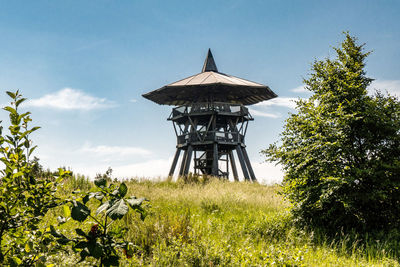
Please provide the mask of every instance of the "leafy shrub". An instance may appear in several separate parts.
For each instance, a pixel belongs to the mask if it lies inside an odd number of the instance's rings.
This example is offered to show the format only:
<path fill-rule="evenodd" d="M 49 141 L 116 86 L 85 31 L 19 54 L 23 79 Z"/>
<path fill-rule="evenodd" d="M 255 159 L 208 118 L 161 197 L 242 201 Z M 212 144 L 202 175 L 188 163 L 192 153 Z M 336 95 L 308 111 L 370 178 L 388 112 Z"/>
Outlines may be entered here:
<path fill-rule="evenodd" d="M 376 93 L 373 97 L 367 94 L 367 88 L 373 79 L 366 77 L 365 70 L 365 60 L 369 53 L 363 50 L 363 45 L 358 45 L 355 38 L 347 34 L 340 48 L 335 48 L 338 57 L 334 60 L 329 59 L 313 62 L 311 78 L 304 81 L 308 90 L 314 93 L 309 99 L 297 101 L 298 114 L 292 114 L 287 120 L 284 130 L 281 135 L 281 145 L 274 144 L 264 151 L 269 160 L 281 163 L 286 173 L 283 183 L 283 192 L 293 205 L 293 212 L 298 221 L 313 226 L 320 226 L 334 233 L 339 229 L 357 229 L 363 231 L 399 227 L 400 220 L 400 104 L 397 98 Z"/>
<path fill-rule="evenodd" d="M 145 198 L 138 199 L 133 196 L 126 198 L 128 188 L 125 183 L 118 184 L 111 184 L 107 183 L 111 180 L 111 168 L 103 175 L 98 175 L 94 181 L 97 191 L 91 192 L 76 191 L 77 197 L 65 200 L 66 203 L 63 208 L 65 218 L 59 215 L 58 219 L 59 223 L 65 223 L 69 217 L 78 222 L 83 222 L 89 219 L 95 222 L 91 224 L 90 229 L 86 232 L 79 228 L 75 229 L 77 237 L 69 238 L 58 231 L 53 227 L 50 229 L 52 234 L 60 245 L 71 245 L 74 251 L 79 252 L 80 258 L 79 263 L 83 261 L 89 256 L 99 261 L 99 266 L 118 266 L 120 257 L 117 250 L 120 249 L 127 258 L 132 258 L 134 250 L 133 244 L 125 240 L 125 235 L 128 228 L 116 226 L 112 228 L 111 226 L 114 222 L 123 218 L 129 212 L 129 208 L 139 213 L 143 221 L 146 213 L 142 206 L 142 204 Z M 99 204 L 94 214 L 89 207 L 89 200 L 94 199 Z"/>
<path fill-rule="evenodd" d="M 26 100 L 17 92 L 6 92 L 12 99 L 11 105 L 4 108 L 9 114 L 10 122 L 9 130 L 11 134 L 3 135 L 1 126 L 0 128 L 0 146 L 1 160 L 5 167 L 4 169 L 0 171 L 1 176 L 0 185 L 0 265 L 6 264 L 11 265 L 31 265 L 45 262 L 46 256 L 53 244 L 53 239 L 49 232 L 39 226 L 43 218 L 50 209 L 59 205 L 62 201 L 55 196 L 58 185 L 64 177 L 70 174 L 59 168 L 58 176 L 45 177 L 35 176 L 37 168 L 37 162 L 28 160 L 36 146 L 32 146 L 32 142 L 29 138 L 30 134 L 40 128 L 38 127 L 29 128 L 28 125 L 30 121 L 30 112 L 20 114 L 18 109 L 20 104 Z"/>

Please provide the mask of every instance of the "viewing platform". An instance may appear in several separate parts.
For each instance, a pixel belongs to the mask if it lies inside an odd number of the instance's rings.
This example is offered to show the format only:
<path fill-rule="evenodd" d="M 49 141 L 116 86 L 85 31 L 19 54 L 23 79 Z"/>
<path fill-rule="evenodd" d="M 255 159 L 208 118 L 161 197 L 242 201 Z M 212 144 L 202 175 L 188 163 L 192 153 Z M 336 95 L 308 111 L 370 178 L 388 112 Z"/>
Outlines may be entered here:
<path fill-rule="evenodd" d="M 253 120 L 253 118 L 250 114 L 248 108 L 243 105 L 239 104 L 234 104 L 219 102 L 207 102 L 203 103 L 194 103 L 189 106 L 180 106 L 173 109 L 168 119 L 169 120 L 177 121 L 181 118 L 184 118 L 188 116 L 198 116 L 216 114 L 220 116 L 226 116 L 241 117 L 246 120 L 249 121 Z"/>

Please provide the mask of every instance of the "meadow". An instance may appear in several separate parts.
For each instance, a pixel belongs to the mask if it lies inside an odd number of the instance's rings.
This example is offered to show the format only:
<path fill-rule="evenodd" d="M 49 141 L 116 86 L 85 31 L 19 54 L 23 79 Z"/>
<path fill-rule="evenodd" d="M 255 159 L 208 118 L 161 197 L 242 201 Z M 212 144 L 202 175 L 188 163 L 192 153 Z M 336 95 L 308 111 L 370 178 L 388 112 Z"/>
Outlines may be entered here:
<path fill-rule="evenodd" d="M 399 233 L 395 231 L 371 235 L 360 236 L 342 233 L 339 228 L 336 238 L 328 238 L 321 233 L 295 227 L 289 211 L 289 204 L 279 195 L 279 185 L 269 186 L 254 183 L 221 181 L 216 179 L 204 180 L 200 178 L 189 181 L 141 181 L 133 179 L 124 182 L 128 185 L 128 195 L 134 195 L 138 197 L 145 197 L 149 200 L 145 207 L 147 214 L 145 220 L 141 221 L 138 215 L 132 211 L 114 224 L 129 228 L 124 238 L 134 244 L 134 256 L 128 259 L 121 253 L 121 265 L 126 266 L 400 266 L 399 262 L 400 254 Z M 90 190 L 95 186 L 85 176 L 73 176 L 60 187 L 59 194 L 67 196 L 77 190 Z M 71 266 L 78 262 L 79 256 L 71 251 L 61 251 L 48 258 L 48 264 L 59 266 Z M 88 221 L 80 224 L 72 220 L 60 226 L 59 230 L 67 236 L 72 234 L 77 226 L 87 231 L 93 222 Z M 43 227 L 58 223 L 56 218 L 61 211 L 58 207 L 47 214 Z M 88 258 L 78 266 L 90 266 L 94 263 Z"/>

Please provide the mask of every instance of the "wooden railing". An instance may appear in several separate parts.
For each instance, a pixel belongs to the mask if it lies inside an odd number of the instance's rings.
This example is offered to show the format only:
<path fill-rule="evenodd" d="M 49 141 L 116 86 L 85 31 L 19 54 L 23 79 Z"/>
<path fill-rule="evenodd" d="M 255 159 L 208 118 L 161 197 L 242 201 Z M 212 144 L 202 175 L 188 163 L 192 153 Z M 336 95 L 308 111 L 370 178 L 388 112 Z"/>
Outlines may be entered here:
<path fill-rule="evenodd" d="M 215 142 L 237 143 L 244 143 L 244 137 L 242 134 L 229 132 L 215 131 L 211 131 L 207 132 L 193 132 L 181 135 L 177 137 L 177 143 L 180 144 L 184 144 L 194 142 L 217 141 Z"/>
<path fill-rule="evenodd" d="M 174 108 L 171 114 L 170 118 L 172 118 L 183 115 L 193 115 L 208 112 L 228 113 L 232 115 L 236 115 L 243 116 L 249 115 L 248 108 L 242 105 L 238 104 L 233 104 L 218 102 L 212 103 L 194 103 L 189 106 L 181 106 Z"/>

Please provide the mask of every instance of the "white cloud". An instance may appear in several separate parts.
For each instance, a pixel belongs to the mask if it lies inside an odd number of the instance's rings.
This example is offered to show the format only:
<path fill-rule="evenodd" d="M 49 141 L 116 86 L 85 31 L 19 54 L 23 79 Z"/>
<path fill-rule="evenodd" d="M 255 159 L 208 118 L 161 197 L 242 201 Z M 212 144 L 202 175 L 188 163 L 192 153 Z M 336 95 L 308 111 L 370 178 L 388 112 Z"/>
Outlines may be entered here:
<path fill-rule="evenodd" d="M 306 86 L 302 85 L 300 86 L 299 86 L 295 88 L 290 90 L 290 91 L 298 93 L 309 93 L 309 91 L 305 89 L 305 87 Z"/>
<path fill-rule="evenodd" d="M 27 101 L 26 106 L 37 107 L 44 107 L 57 109 L 68 110 L 89 110 L 115 107 L 115 103 L 104 98 L 100 98 L 92 96 L 81 91 L 76 89 L 69 88 L 65 88 L 61 90 L 52 94 L 47 94 L 40 98 Z"/>
<path fill-rule="evenodd" d="M 272 118 L 278 118 L 282 115 L 278 114 L 275 114 L 267 112 L 260 111 L 253 109 L 249 109 L 251 115 L 256 116 Z"/>
<path fill-rule="evenodd" d="M 107 145 L 91 146 L 90 144 L 86 143 L 80 150 L 80 152 L 88 153 L 92 153 L 95 155 L 99 157 L 112 156 L 119 156 L 117 157 L 134 155 L 137 156 L 147 156 L 152 154 L 150 151 L 139 147 L 123 146 L 105 146 Z"/>
<path fill-rule="evenodd" d="M 116 164 L 96 163 L 92 164 L 88 163 L 84 164 L 77 164 L 72 166 L 72 170 L 76 173 L 84 174 L 92 178 L 94 178 L 97 173 L 104 173 L 110 166 L 113 170 L 113 177 L 121 178 L 122 179 L 135 177 L 152 179 L 165 178 L 167 177 L 171 162 L 172 162 L 172 158 L 168 159 L 153 159 L 131 164 Z"/>
<path fill-rule="evenodd" d="M 134 103 L 138 102 L 137 101 L 137 99 L 130 99 L 129 102 Z"/>
<path fill-rule="evenodd" d="M 76 173 L 87 175 L 94 178 L 97 173 L 104 173 L 110 165 L 113 170 L 113 176 L 122 179 L 135 177 L 153 179 L 165 179 L 167 176 L 172 162 L 172 158 L 167 159 L 151 159 L 136 163 L 119 165 L 115 164 L 111 165 L 103 163 L 99 163 L 91 164 L 89 163 L 72 166 L 72 170 Z M 261 163 L 256 161 L 252 161 L 252 166 L 258 181 L 263 184 L 268 184 L 281 183 L 283 179 L 283 172 L 280 166 L 276 166 L 272 163 Z M 239 165 L 236 161 L 239 174 L 239 178 L 242 182 L 244 179 Z M 174 177 L 176 178 L 180 164 L 178 164 Z M 191 170 L 193 173 L 193 162 L 191 162 Z"/>
<path fill-rule="evenodd" d="M 266 107 L 275 106 L 285 107 L 294 109 L 296 106 L 296 105 L 295 101 L 299 99 L 298 98 L 286 97 L 278 97 L 273 99 L 261 102 L 255 105 L 256 106 L 262 106 Z"/>
<path fill-rule="evenodd" d="M 251 162 L 252 166 L 257 179 L 260 183 L 267 184 L 281 183 L 283 179 L 284 173 L 280 165 L 275 165 L 274 163 L 266 162 Z"/>
<path fill-rule="evenodd" d="M 376 80 L 372 82 L 368 89 L 372 93 L 376 90 L 378 90 L 382 92 L 383 93 L 387 92 L 386 91 L 393 95 L 400 97 L 400 80 Z"/>

